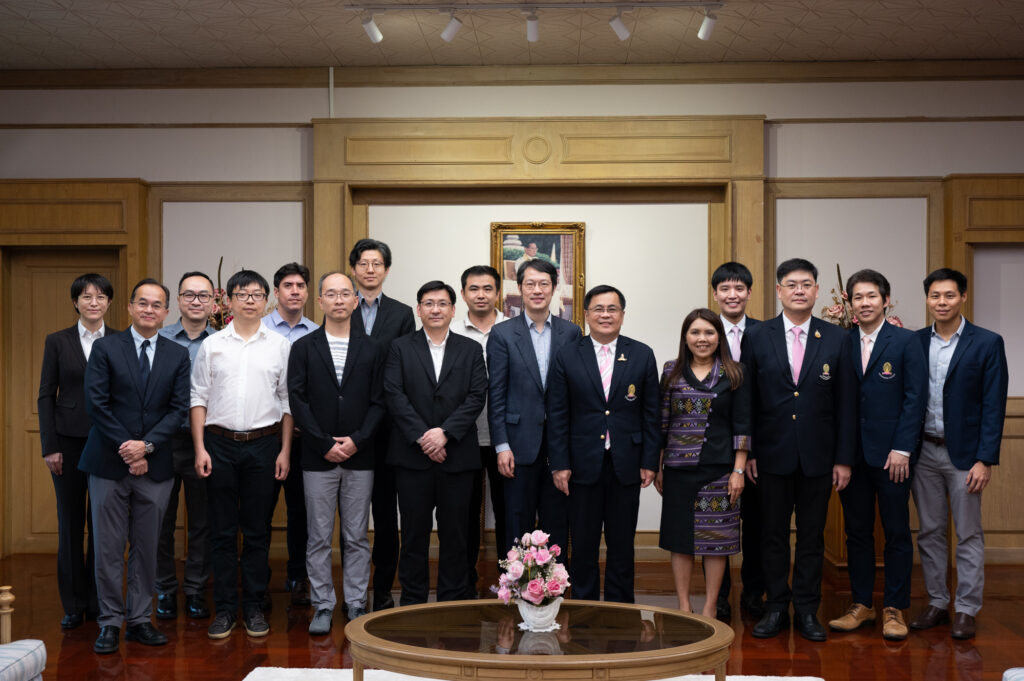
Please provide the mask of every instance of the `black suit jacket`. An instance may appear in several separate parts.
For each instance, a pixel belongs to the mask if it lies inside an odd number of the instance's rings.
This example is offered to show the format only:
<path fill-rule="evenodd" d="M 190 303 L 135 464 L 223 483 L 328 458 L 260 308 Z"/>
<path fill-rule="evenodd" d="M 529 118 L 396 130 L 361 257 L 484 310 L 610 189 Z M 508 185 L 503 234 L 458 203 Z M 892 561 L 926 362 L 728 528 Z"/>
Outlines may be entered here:
<path fill-rule="evenodd" d="M 335 368 L 325 330 L 322 326 L 292 344 L 288 366 L 289 405 L 296 424 L 302 431 L 302 469 L 309 471 L 327 471 L 337 466 L 365 471 L 374 467 L 374 435 L 385 413 L 382 379 L 384 357 L 380 345 L 363 334 L 351 333 L 341 383 L 337 381 Z M 332 437 L 351 437 L 358 451 L 343 463 L 335 464 L 323 458 L 335 443 Z"/>
<path fill-rule="evenodd" d="M 415 330 L 415 323 L 412 308 L 405 304 L 381 294 L 379 296 L 379 307 L 371 334 L 367 334 L 363 323 L 361 307 L 357 306 L 352 316 L 352 333 L 371 336 L 382 348 L 386 354 L 391 344 L 396 338 L 410 333 Z"/>
<path fill-rule="evenodd" d="M 60 451 L 58 435 L 85 439 L 89 435 L 90 421 L 86 408 L 84 385 L 86 358 L 82 348 L 77 324 L 48 335 L 45 342 L 37 405 L 43 456 Z M 105 326 L 104 336 L 109 336 L 118 332 Z"/>
<path fill-rule="evenodd" d="M 853 465 L 855 461 L 857 385 L 850 356 L 846 351 L 846 331 L 812 316 L 807 337 L 803 339 L 805 350 L 798 383 L 794 384 L 788 358 L 782 314 L 747 330 L 742 347 L 742 362 L 748 369 L 744 379 L 751 381 L 754 409 L 754 437 L 750 456 L 757 459 L 758 470 L 777 475 L 787 475 L 800 470 L 806 477 L 830 474 L 834 464 Z"/>
<path fill-rule="evenodd" d="M 129 469 L 118 454 L 119 445 L 128 440 L 144 440 L 154 444 L 155 451 L 147 456 L 148 474 L 155 482 L 169 479 L 174 475 L 171 438 L 180 428 L 189 406 L 190 388 L 190 362 L 187 350 L 173 341 L 157 334 L 154 359 L 149 379 L 144 389 L 141 383 L 138 356 L 130 328 L 117 334 L 98 339 L 93 345 L 85 376 L 86 403 L 92 424 L 79 464 L 80 470 L 106 479 L 120 480 L 129 474 Z"/>
<path fill-rule="evenodd" d="M 389 443 L 387 464 L 423 471 L 438 465 L 446 472 L 460 472 L 482 468 L 475 421 L 484 407 L 487 389 L 487 375 L 482 346 L 475 340 L 452 333 L 448 334 L 439 380 L 435 379 L 434 369 L 425 331 L 419 330 L 396 339 L 392 344 L 385 368 L 384 377 L 387 404 L 396 429 Z M 416 442 L 427 430 L 440 426 L 447 434 L 446 461 L 437 465 L 427 457 Z"/>
<path fill-rule="evenodd" d="M 622 484 L 640 484 L 640 468 L 657 471 L 661 439 L 659 379 L 653 351 L 647 345 L 624 336 L 618 337 L 608 400 L 605 399 L 593 341 L 589 335 L 563 347 L 556 356 L 549 371 L 548 390 L 548 455 L 552 471 L 572 469 L 571 482 L 590 484 L 598 480 L 605 454 L 605 432 L 610 433 L 612 459 L 616 475 Z"/>

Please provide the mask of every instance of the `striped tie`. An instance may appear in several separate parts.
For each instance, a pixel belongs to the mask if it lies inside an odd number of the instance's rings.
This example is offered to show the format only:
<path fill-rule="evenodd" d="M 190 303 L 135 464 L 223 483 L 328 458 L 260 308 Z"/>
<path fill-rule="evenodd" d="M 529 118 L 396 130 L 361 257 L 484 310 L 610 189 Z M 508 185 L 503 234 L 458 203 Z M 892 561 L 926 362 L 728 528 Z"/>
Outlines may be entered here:
<path fill-rule="evenodd" d="M 599 362 L 599 369 L 605 398 L 607 403 L 609 396 L 610 385 L 613 369 L 613 357 L 610 347 L 602 344 L 601 348 Z M 605 450 L 610 449 L 610 431 L 606 431 L 605 436 Z"/>

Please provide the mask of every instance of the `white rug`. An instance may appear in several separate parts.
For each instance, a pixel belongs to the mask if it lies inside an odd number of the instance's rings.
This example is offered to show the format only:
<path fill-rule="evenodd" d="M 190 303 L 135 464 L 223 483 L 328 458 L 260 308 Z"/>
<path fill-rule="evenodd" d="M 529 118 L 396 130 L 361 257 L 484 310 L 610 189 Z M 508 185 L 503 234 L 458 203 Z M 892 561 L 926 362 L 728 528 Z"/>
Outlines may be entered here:
<path fill-rule="evenodd" d="M 258 667 L 246 676 L 244 681 L 352 681 L 352 669 L 321 669 L 299 668 Z M 366 669 L 364 673 L 364 681 L 423 681 L 423 677 L 417 677 L 374 669 Z M 727 681 L 767 681 L 773 679 L 787 678 L 793 681 L 824 681 L 816 677 L 792 677 L 729 675 Z M 686 675 L 663 681 L 714 681 L 714 675 Z"/>

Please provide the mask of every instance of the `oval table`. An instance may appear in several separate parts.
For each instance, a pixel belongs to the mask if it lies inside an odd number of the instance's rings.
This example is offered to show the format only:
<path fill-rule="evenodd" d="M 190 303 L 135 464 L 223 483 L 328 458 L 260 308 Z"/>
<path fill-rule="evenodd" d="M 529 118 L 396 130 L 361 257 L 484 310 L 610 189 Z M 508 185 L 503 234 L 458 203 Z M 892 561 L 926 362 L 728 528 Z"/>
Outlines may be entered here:
<path fill-rule="evenodd" d="M 363 668 L 376 668 L 414 676 L 461 681 L 647 681 L 715 669 L 716 681 L 725 681 L 725 668 L 734 634 L 730 626 L 709 618 L 655 606 L 572 600 L 563 601 L 559 614 L 560 630 L 546 633 L 520 632 L 518 609 L 493 600 L 470 600 L 399 607 L 361 616 L 344 627 L 353 661 L 353 681 L 363 681 Z"/>

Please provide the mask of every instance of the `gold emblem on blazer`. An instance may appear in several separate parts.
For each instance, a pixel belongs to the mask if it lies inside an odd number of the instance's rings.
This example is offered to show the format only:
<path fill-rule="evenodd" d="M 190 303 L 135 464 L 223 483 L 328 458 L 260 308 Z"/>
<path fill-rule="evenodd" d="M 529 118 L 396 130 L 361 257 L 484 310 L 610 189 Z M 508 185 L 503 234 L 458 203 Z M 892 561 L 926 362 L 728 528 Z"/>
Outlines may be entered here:
<path fill-rule="evenodd" d="M 619 359 L 618 357 L 617 361 L 622 362 L 626 362 L 627 360 L 626 355 L 625 357 L 624 353 L 621 353 Z"/>
<path fill-rule="evenodd" d="M 820 339 L 821 337 L 820 332 L 817 330 L 815 330 L 814 335 L 815 338 Z M 826 366 L 827 368 L 827 365 Z"/>
<path fill-rule="evenodd" d="M 630 384 L 628 387 L 626 396 L 625 397 L 626 400 L 631 402 L 637 399 L 636 388 L 635 384 Z"/>
<path fill-rule="evenodd" d="M 824 363 L 822 368 L 822 372 L 819 377 L 823 380 L 827 381 L 831 379 L 830 369 L 830 365 L 828 363 Z"/>
<path fill-rule="evenodd" d="M 884 379 L 891 379 L 895 376 L 892 370 L 892 364 L 889 362 L 884 362 L 880 373 L 880 377 Z"/>

